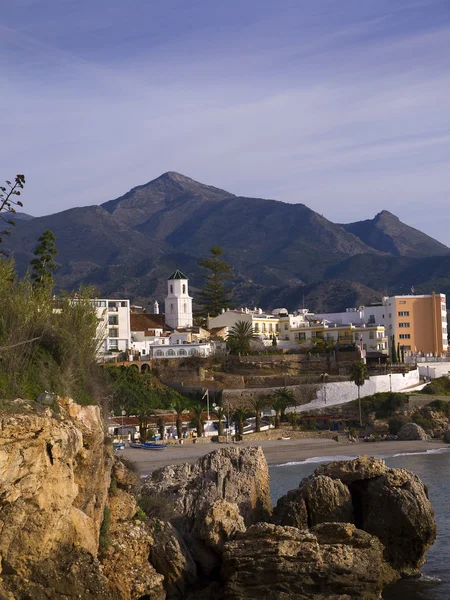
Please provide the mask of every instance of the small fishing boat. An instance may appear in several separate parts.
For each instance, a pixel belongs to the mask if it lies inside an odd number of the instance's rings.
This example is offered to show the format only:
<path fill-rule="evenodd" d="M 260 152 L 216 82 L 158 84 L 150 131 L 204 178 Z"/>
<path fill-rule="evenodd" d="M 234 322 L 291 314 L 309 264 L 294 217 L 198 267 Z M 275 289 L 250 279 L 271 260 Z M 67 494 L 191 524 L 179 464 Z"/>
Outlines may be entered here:
<path fill-rule="evenodd" d="M 132 448 L 142 449 L 147 450 L 156 450 L 158 451 L 167 449 L 167 445 L 163 444 L 147 442 L 143 443 L 134 442 L 130 442 L 129 446 Z"/>

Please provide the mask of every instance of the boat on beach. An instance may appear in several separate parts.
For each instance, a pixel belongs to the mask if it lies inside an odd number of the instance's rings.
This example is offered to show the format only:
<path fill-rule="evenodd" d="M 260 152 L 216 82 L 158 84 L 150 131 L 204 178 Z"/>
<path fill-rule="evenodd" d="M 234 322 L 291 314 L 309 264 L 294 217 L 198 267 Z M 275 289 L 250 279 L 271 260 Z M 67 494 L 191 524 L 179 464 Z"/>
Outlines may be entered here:
<path fill-rule="evenodd" d="M 147 450 L 163 450 L 167 448 L 167 444 L 162 444 L 150 442 L 138 443 L 140 442 L 130 442 L 129 446 L 132 448 L 135 448 Z"/>

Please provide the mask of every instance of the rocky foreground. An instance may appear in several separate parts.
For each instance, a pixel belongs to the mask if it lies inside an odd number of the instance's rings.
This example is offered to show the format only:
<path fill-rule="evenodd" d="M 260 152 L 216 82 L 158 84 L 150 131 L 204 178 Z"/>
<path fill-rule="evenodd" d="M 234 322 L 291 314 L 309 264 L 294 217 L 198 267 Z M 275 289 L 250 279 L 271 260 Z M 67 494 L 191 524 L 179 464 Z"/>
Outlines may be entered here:
<path fill-rule="evenodd" d="M 221 448 L 199 459 L 196 463 L 165 467 L 152 473 L 138 494 L 136 477 L 125 464 L 112 456 L 98 407 L 81 407 L 69 400 L 59 401 L 59 412 L 19 400 L 8 410 L 0 410 L 0 600 L 86 599 L 121 600 L 244 600 L 251 599 L 284 600 L 377 600 L 384 586 L 402 577 L 416 575 L 437 533 L 426 488 L 414 474 L 402 469 L 389 469 L 380 459 L 364 457 L 322 465 L 295 490 L 282 497 L 272 511 L 267 463 L 260 448 Z"/>

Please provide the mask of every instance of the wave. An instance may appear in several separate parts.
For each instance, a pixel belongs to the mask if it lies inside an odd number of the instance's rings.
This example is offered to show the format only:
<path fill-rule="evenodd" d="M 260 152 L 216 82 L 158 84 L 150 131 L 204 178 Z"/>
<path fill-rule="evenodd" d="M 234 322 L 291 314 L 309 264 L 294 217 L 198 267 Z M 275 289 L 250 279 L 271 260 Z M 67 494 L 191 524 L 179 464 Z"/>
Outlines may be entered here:
<path fill-rule="evenodd" d="M 358 459 L 358 455 L 346 456 L 348 455 L 332 455 L 330 456 L 317 456 L 298 461 L 292 461 L 273 465 L 273 467 L 286 467 L 328 462 Z M 450 451 L 450 447 L 441 447 L 443 448 L 429 449 L 425 451 L 416 451 L 397 453 L 392 455 L 390 454 L 375 454 L 378 458 L 386 460 L 387 459 L 406 456 L 439 454 L 442 454 Z"/>
<path fill-rule="evenodd" d="M 439 577 L 421 574 L 419 580 L 420 582 L 425 583 L 429 583 L 433 584 L 437 583 L 441 583 L 442 581 Z"/>
<path fill-rule="evenodd" d="M 431 449 L 424 451 L 419 451 L 413 452 L 415 451 L 394 454 L 390 458 L 402 457 L 403 456 L 423 455 L 438 454 L 442 454 L 450 451 L 450 448 L 446 447 L 441 447 L 443 448 Z"/>
<path fill-rule="evenodd" d="M 314 463 L 331 462 L 335 461 L 352 460 L 357 458 L 357 455 L 350 456 L 336 455 L 330 456 L 311 457 L 300 461 L 292 461 L 284 463 L 273 465 L 273 467 L 281 467 L 302 465 L 307 464 Z"/>

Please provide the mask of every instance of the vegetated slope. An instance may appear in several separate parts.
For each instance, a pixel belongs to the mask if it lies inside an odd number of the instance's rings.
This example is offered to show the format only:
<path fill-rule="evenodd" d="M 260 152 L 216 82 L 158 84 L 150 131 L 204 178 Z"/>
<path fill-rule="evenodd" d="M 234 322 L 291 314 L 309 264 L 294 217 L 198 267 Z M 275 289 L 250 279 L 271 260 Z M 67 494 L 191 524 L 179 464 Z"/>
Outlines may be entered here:
<path fill-rule="evenodd" d="M 328 280 L 323 282 L 302 286 L 290 286 L 267 290 L 260 295 L 260 305 L 271 309 L 284 307 L 292 309 L 305 307 L 314 312 L 322 312 L 345 311 L 346 308 L 359 306 L 380 300 L 382 294 L 355 281 L 341 280 Z"/>
<path fill-rule="evenodd" d="M 30 220 L 35 218 L 35 217 L 26 213 L 22 212 L 16 212 L 15 214 L 11 215 L 13 221 L 14 220 Z"/>
<path fill-rule="evenodd" d="M 361 221 L 343 225 L 344 229 L 352 233 L 361 239 L 365 244 L 382 252 L 385 252 L 397 256 L 422 257 L 436 256 L 450 254 L 450 248 L 441 243 L 420 231 L 401 222 L 398 217 L 388 211 L 383 210 L 374 217 L 374 219 Z"/>

